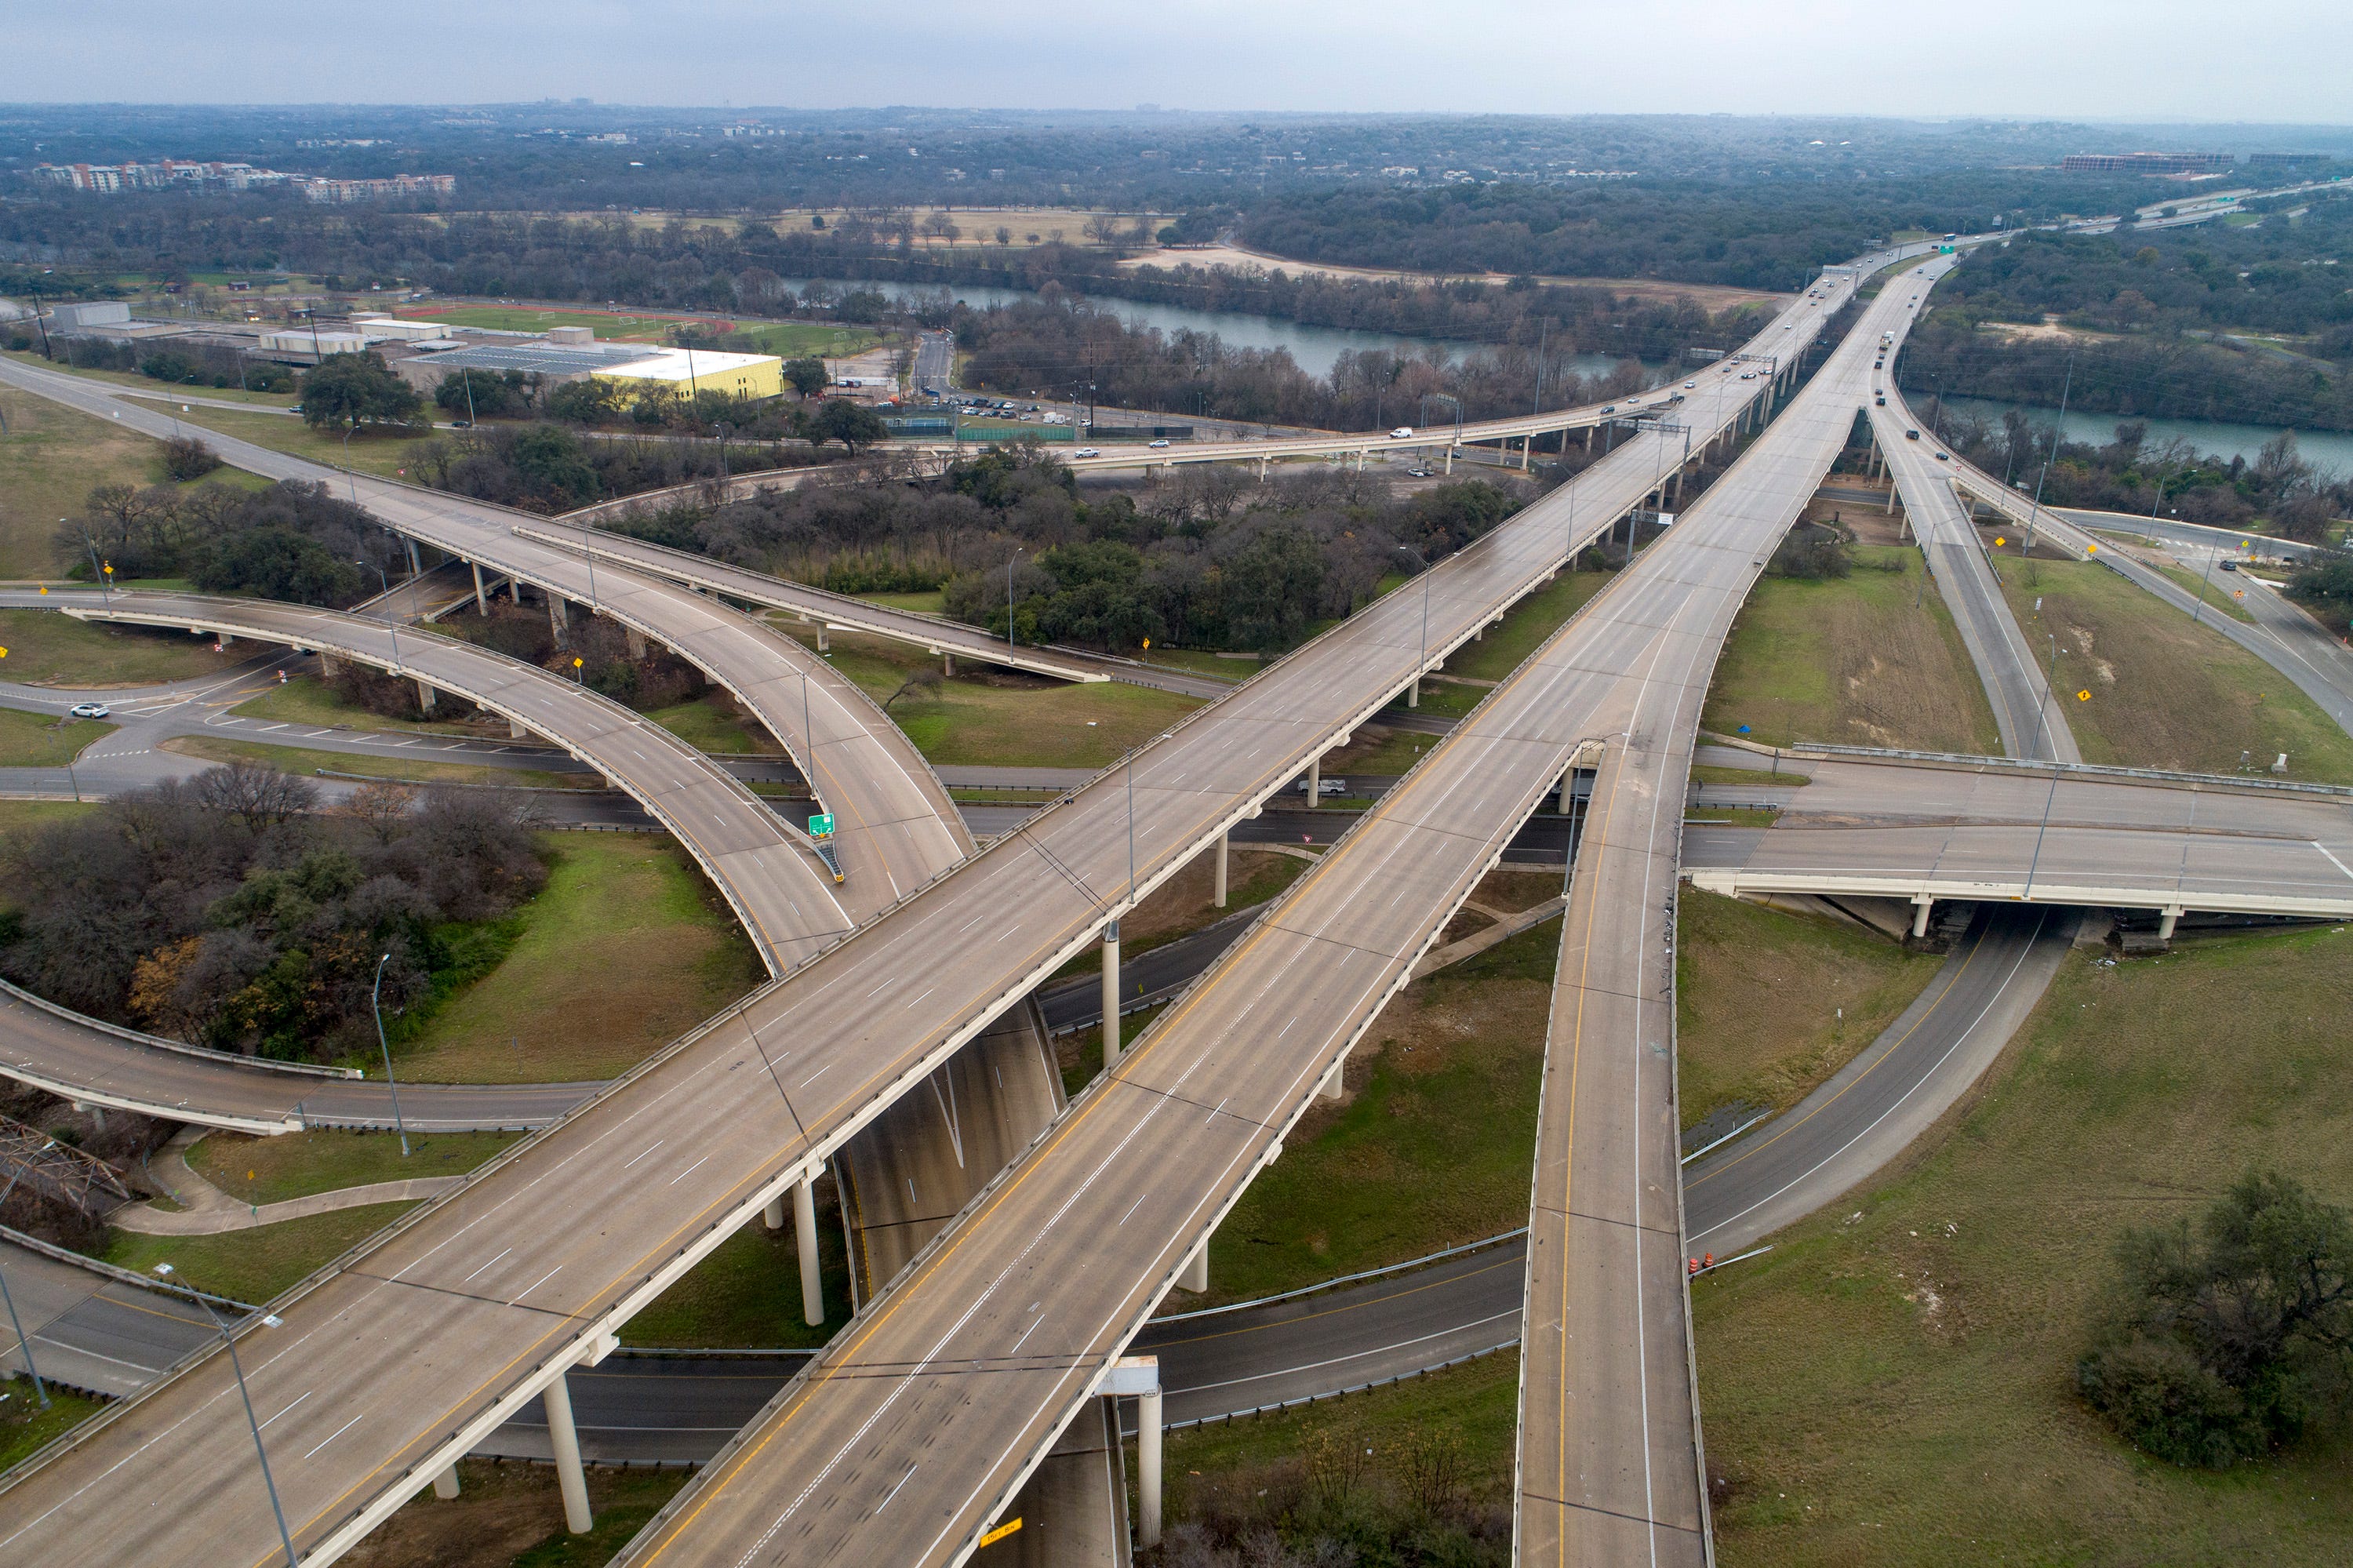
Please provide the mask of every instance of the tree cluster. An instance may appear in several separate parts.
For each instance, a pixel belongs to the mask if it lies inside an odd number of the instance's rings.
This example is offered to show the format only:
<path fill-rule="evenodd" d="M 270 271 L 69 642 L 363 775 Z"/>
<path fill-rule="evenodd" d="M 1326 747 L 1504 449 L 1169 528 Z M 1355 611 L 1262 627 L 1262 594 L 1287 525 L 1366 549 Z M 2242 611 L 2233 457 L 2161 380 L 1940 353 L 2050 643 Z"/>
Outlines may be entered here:
<path fill-rule="evenodd" d="M 390 370 L 378 354 L 366 353 L 326 355 L 300 379 L 302 417 L 307 424 L 319 429 L 385 425 L 405 427 L 418 423 L 425 403 L 417 390 Z"/>
<path fill-rule="evenodd" d="M 480 426 L 469 430 L 438 434 L 407 449 L 406 467 L 410 478 L 433 487 L 535 513 L 558 514 L 600 501 L 734 473 L 802 466 L 821 460 L 807 447 L 773 441 L 730 441 L 723 450 L 713 443 L 641 437 L 592 437 L 556 422 Z"/>
<path fill-rule="evenodd" d="M 1321 470 L 1276 477 L 1261 486 L 1228 469 L 1185 467 L 1142 489 L 1081 492 L 1071 471 L 1031 443 L 957 461 L 939 481 L 803 486 L 712 507 L 681 506 L 621 520 L 613 526 L 678 547 L 845 590 L 944 588 L 946 613 L 1005 636 L 1009 609 L 1017 641 L 1134 649 L 1145 641 L 1190 647 L 1280 649 L 1298 641 L 1313 622 L 1346 614 L 1371 598 L 1384 575 L 1410 572 L 1485 534 L 1518 507 L 1521 494 L 1485 481 L 1464 481 L 1399 499 L 1382 476 Z"/>
<path fill-rule="evenodd" d="M 242 762 L 113 798 L 90 816 L 51 823 L 24 837 L 0 867 L 12 910 L 0 928 L 0 969 L 29 990 L 78 1011 L 200 1044 L 286 1060 L 329 1060 L 373 1042 L 370 992 L 382 959 L 385 1017 L 430 999 L 467 958 L 467 926 L 497 919 L 541 886 L 545 873 L 522 817 L 491 793 L 369 784 L 337 809 L 322 811 L 314 785 L 259 764 Z"/>
<path fill-rule="evenodd" d="M 2011 408 L 1997 421 L 1947 409 L 1936 422 L 1936 431 L 1951 449 L 1980 467 L 2041 495 L 2044 504 L 2148 514 L 2158 512 L 2196 524 L 2228 529 L 2261 525 L 2281 536 L 2308 544 L 2321 541 L 2336 518 L 2353 510 L 2353 482 L 2326 480 L 2299 452 L 2293 434 L 2284 432 L 2261 449 L 2254 460 L 2200 453 L 2184 439 L 2153 443 L 2143 420 L 2120 421 L 2107 444 L 2058 440 L 2058 427 Z"/>
<path fill-rule="evenodd" d="M 2082 1395 L 2137 1448 L 2177 1465 L 2221 1468 L 2261 1457 L 2320 1424 L 2341 1420 L 2353 1404 L 2353 1217 L 2284 1176 L 2254 1172 L 2208 1210 L 2195 1235 L 2188 1223 L 2128 1234 L 2117 1246 L 2108 1301 L 2094 1343 L 2076 1367 Z"/>
<path fill-rule="evenodd" d="M 377 588 L 376 570 L 397 571 L 398 546 L 366 511 L 335 496 L 325 484 L 287 480 L 257 493 L 212 482 L 193 487 L 104 485 L 90 491 L 80 515 L 58 530 L 59 554 L 77 562 L 75 573 L 86 577 L 109 565 L 117 582 L 141 577 L 185 577 L 204 591 L 238 594 L 330 608 L 344 608 Z M 191 441 L 197 452 L 172 457 L 199 468 L 210 449 Z"/>

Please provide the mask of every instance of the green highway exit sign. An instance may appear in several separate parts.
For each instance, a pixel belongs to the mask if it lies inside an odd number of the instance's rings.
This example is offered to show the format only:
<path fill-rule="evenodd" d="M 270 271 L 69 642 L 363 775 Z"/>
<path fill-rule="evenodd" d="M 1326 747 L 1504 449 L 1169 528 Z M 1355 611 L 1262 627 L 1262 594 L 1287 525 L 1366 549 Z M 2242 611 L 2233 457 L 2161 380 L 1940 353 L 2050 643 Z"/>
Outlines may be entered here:
<path fill-rule="evenodd" d="M 820 814 L 809 817 L 807 821 L 807 831 L 812 838 L 825 838 L 832 835 L 834 829 L 834 820 L 831 814 Z"/>

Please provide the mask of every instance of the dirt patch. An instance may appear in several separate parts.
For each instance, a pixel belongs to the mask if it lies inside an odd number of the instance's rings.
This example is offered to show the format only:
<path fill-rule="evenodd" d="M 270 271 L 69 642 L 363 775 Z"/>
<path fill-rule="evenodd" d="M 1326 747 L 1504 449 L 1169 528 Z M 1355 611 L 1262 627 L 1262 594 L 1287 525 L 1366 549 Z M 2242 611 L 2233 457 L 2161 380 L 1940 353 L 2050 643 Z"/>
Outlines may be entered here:
<path fill-rule="evenodd" d="M 501 1568 L 543 1542 L 565 1538 L 563 1506 L 554 1468 L 540 1465 L 468 1460 L 459 1463 L 460 1496 L 444 1502 L 427 1490 L 352 1549 L 342 1561 L 359 1568 Z M 617 1471 L 592 1468 L 586 1474 L 596 1529 L 589 1541 L 616 1536 L 606 1550 L 561 1561 L 603 1562 L 689 1478 L 687 1472 Z"/>
<path fill-rule="evenodd" d="M 1477 271 L 1440 273 L 1328 263 L 1304 262 L 1230 246 L 1159 251 L 1124 259 L 1120 264 L 1124 269 L 1171 270 L 1185 266 L 1281 271 L 1294 277 L 1320 277 L 1343 280 L 1396 280 L 1429 283 L 1471 281 L 1501 284 L 1509 281 L 1512 274 Z M 1714 312 L 1745 304 L 1783 304 L 1795 296 L 1727 286 L 1683 283 L 1644 279 L 1544 276 L 1537 281 L 1549 285 L 1605 290 L 1620 296 L 1651 299 L 1689 299 Z"/>
<path fill-rule="evenodd" d="M 1472 895 L 1477 902 L 1493 908 L 1514 912 L 1525 910 L 1563 894 L 1562 876 L 1558 872 L 1521 870 L 1501 865 L 1482 879 Z"/>
<path fill-rule="evenodd" d="M 1123 942 L 1127 945 L 1190 932 L 1244 906 L 1245 900 L 1235 895 L 1251 892 L 1253 884 L 1277 882 L 1285 886 L 1303 866 L 1294 858 L 1234 845 L 1229 851 L 1228 908 L 1213 908 L 1214 853 L 1198 855 L 1121 920 Z M 1254 902 L 1267 894 L 1261 893 L 1246 901 Z"/>

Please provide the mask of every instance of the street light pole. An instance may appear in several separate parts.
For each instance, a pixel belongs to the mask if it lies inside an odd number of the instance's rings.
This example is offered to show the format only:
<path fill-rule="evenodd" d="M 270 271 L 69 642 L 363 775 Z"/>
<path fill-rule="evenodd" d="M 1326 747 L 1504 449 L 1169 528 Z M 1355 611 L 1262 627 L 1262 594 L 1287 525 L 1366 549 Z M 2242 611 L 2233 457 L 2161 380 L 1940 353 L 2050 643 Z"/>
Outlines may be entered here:
<path fill-rule="evenodd" d="M 410 1151 L 397 1095 L 397 1089 L 381 1016 L 380 999 L 381 979 L 390 956 L 388 952 L 381 956 L 372 988 L 372 1005 L 400 1142 L 404 1158 L 409 1157 Z"/>
<path fill-rule="evenodd" d="M 1012 652 L 1016 645 L 1014 613 L 1014 565 L 1025 551 L 1018 547 L 1008 559 L 1008 654 Z"/>
<path fill-rule="evenodd" d="M 2050 450 L 2046 454 L 2039 474 L 2031 504 L 2026 535 L 2024 554 L 2030 556 L 2033 546 L 2035 527 L 2044 485 L 2052 461 L 2063 440 L 2063 419 L 2072 386 L 2072 363 L 2073 355 L 2071 351 L 2063 385 L 2063 397 Z"/>
<path fill-rule="evenodd" d="M 401 662 L 397 647 L 396 617 L 387 603 L 385 616 L 388 632 L 391 639 L 394 671 L 397 674 Z M 372 568 L 377 572 L 385 599 L 389 599 L 389 588 L 388 577 L 380 565 L 367 560 L 355 558 L 354 564 Z"/>
<path fill-rule="evenodd" d="M 48 1410 L 51 1403 L 35 1362 L 30 1342 L 25 1332 L 6 1285 L 5 1271 L 0 1271 L 0 1300 L 5 1300 L 14 1333 L 34 1384 L 40 1407 Z M 0 1209 L 5 1209 L 5 1204 L 23 1173 L 22 1167 L 11 1177 L 6 1188 L 0 1191 Z"/>
<path fill-rule="evenodd" d="M 258 1457 L 280 1536 L 289 1568 L 298 1568 L 299 1560 L 295 1552 L 258 1422 L 243 1374 L 234 1336 L 204 1294 L 190 1290 L 221 1336 L 227 1350 L 235 1377 L 256 1446 Z M 264 1316 L 263 1324 L 273 1327 L 279 1322 L 275 1316 Z M 170 1270 L 170 1264 L 159 1266 L 159 1272 Z"/>

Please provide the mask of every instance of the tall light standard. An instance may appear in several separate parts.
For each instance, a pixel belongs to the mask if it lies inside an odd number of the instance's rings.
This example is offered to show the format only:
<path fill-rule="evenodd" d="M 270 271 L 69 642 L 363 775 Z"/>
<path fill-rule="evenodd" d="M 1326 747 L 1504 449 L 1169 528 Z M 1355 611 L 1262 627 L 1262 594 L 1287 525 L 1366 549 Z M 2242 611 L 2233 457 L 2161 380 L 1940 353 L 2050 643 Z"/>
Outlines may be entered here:
<path fill-rule="evenodd" d="M 382 975 L 390 957 L 388 952 L 381 957 L 374 980 L 371 1000 L 395 1117 L 404 1158 L 410 1156 L 410 1148 L 406 1137 L 385 1030 L 381 1019 L 380 994 Z"/>
<path fill-rule="evenodd" d="M 356 420 L 350 424 L 342 439 L 342 461 L 346 471 L 352 504 L 356 508 L 359 504 L 356 493 L 355 475 L 349 466 L 348 445 L 350 438 L 356 430 Z"/>
<path fill-rule="evenodd" d="M 1016 548 L 1008 560 L 1008 653 L 1012 652 L 1016 646 L 1014 615 L 1014 565 L 1025 552 L 1023 548 Z"/>
<path fill-rule="evenodd" d="M 385 609 L 388 634 L 391 638 L 394 671 L 397 673 L 401 662 L 397 646 L 396 615 L 387 601 Z M 354 563 L 364 567 L 371 567 L 376 571 L 383 588 L 384 599 L 389 600 L 389 588 L 388 577 L 380 565 L 363 558 L 355 558 Z"/>
<path fill-rule="evenodd" d="M 2035 491 L 2031 506 L 2024 554 L 2031 556 L 2034 541 L 2035 526 L 2044 485 L 2052 461 L 2063 440 L 2063 421 L 2069 397 L 2072 390 L 2072 363 L 2073 355 L 2071 351 L 2063 385 L 2063 397 L 2057 422 L 2054 426 L 2051 448 L 2045 455 L 2038 478 Z"/>
<path fill-rule="evenodd" d="M 190 1292 L 220 1334 L 230 1357 L 233 1372 L 256 1446 L 257 1453 L 266 1487 L 269 1493 L 289 1568 L 298 1568 L 299 1561 L 292 1543 L 261 1435 L 261 1426 L 256 1416 L 242 1371 L 234 1335 L 214 1309 L 206 1295 L 190 1287 Z M 174 1271 L 170 1263 L 155 1265 L 154 1273 L 167 1277 Z M 263 1326 L 275 1328 L 282 1321 L 274 1315 L 264 1315 Z"/>
<path fill-rule="evenodd" d="M 14 1333 L 35 1387 L 40 1408 L 48 1409 L 51 1403 L 35 1362 L 31 1344 L 25 1332 L 6 1285 L 5 1271 L 0 1271 L 0 1300 L 5 1300 Z M 0 1190 L 0 1209 L 4 1209 L 6 1201 L 24 1171 L 21 1166 L 11 1177 L 5 1190 Z M 43 1150 L 55 1146 L 52 1139 Z"/>

